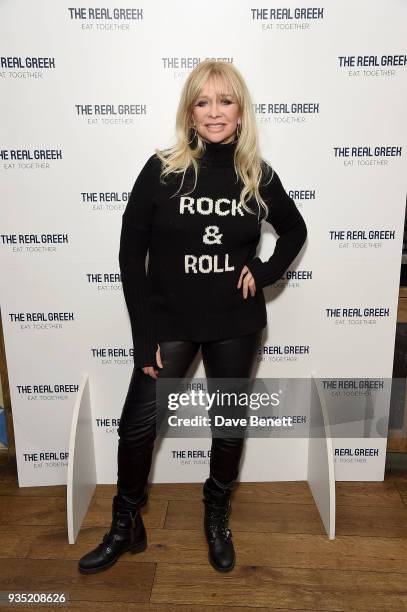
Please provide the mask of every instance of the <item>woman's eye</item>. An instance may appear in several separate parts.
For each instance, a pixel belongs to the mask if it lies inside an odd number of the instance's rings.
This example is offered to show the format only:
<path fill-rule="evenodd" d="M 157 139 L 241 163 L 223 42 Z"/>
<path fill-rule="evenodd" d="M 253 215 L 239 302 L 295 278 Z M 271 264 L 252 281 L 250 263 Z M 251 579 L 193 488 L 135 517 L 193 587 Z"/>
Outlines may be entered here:
<path fill-rule="evenodd" d="M 222 99 L 221 102 L 222 104 L 229 105 L 233 103 L 233 101 L 229 99 Z M 206 101 L 199 101 L 196 105 L 196 106 L 201 107 L 205 105 L 206 103 Z"/>

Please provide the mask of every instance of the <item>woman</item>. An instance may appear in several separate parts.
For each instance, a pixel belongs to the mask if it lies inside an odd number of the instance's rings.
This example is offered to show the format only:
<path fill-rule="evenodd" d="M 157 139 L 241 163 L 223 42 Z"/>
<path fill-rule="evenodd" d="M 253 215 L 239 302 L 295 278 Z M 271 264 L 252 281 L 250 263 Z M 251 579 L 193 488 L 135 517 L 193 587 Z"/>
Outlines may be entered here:
<path fill-rule="evenodd" d="M 120 422 L 119 432 L 117 493 L 114 497 L 111 528 L 98 546 L 78 562 L 81 573 L 94 573 L 111 566 L 126 551 L 139 552 L 147 548 L 146 534 L 140 511 L 148 499 L 147 489 L 156 432 L 156 382 L 158 377 L 183 378 L 200 347 L 207 378 L 249 378 L 267 321 L 263 289 L 280 278 L 303 246 L 307 233 L 306 225 L 294 202 L 285 191 L 277 174 L 259 155 L 256 122 L 248 90 L 238 70 L 231 63 L 204 61 L 191 72 L 183 88 L 176 117 L 176 143 L 172 148 L 157 152 L 147 160 L 134 185 L 123 217 L 119 258 L 124 294 L 130 317 L 134 348 L 134 367 Z M 235 553 L 228 522 L 231 494 L 237 479 L 244 437 L 213 437 L 211 449 L 209 476 L 203 485 L 204 525 L 210 564 L 219 571 L 229 571 L 235 566 Z M 273 226 L 279 235 L 272 256 L 264 263 L 256 254 L 263 217 Z M 145 269 L 147 249 L 149 253 L 148 274 Z"/>

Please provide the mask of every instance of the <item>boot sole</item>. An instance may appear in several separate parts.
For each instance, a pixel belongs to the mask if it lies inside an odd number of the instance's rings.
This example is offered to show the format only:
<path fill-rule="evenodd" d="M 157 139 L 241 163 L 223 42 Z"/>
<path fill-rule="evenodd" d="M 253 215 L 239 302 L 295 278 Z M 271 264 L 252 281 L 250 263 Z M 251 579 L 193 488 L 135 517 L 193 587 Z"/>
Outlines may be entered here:
<path fill-rule="evenodd" d="M 103 565 L 93 568 L 85 569 L 78 566 L 79 572 L 82 574 L 92 574 L 100 572 L 105 570 L 113 566 L 117 561 L 122 554 L 129 552 L 132 554 L 138 553 L 144 551 L 147 547 L 147 539 L 144 540 L 118 554 L 118 555 L 109 562 Z"/>
<path fill-rule="evenodd" d="M 209 553 L 208 554 L 208 559 L 211 566 L 216 570 L 222 572 L 227 572 L 232 570 L 235 566 L 235 559 L 233 560 L 233 564 L 230 566 L 226 568 L 217 566 L 212 560 Z"/>

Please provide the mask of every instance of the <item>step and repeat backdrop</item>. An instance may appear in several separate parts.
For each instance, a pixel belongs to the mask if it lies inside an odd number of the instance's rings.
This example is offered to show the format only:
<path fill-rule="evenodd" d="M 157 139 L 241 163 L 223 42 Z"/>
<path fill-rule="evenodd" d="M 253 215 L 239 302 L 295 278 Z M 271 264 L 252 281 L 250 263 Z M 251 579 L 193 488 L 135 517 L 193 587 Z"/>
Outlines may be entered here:
<path fill-rule="evenodd" d="M 263 155 L 274 166 L 309 227 L 307 245 L 279 282 L 265 290 L 269 322 L 257 357 L 256 378 L 336 379 L 337 396 L 342 395 L 352 422 L 352 398 L 360 399 L 362 389 L 345 383 L 351 379 L 388 380 L 392 374 L 406 191 L 406 67 L 405 28 L 407 5 L 402 0 L 345 2 L 257 2 L 223 0 L 205 6 L 185 0 L 140 2 L 133 0 L 71 2 L 3 0 L 1 4 L 0 80 L 1 94 L 0 178 L 3 216 L 1 234 L 1 307 L 12 404 L 20 486 L 66 483 L 69 437 L 73 405 L 83 373 L 90 377 L 98 482 L 116 482 L 117 427 L 132 372 L 133 355 L 130 325 L 122 291 L 118 259 L 121 220 L 134 180 L 153 150 L 173 144 L 175 117 L 181 87 L 194 65 L 208 58 L 233 62 L 241 71 L 251 91 Z M 363 437 L 366 423 L 355 412 L 352 432 L 334 440 L 336 476 L 339 480 L 380 480 L 383 476 L 388 408 L 378 423 L 370 423 L 370 437 Z M 307 478 L 307 437 L 248 439 L 241 468 L 241 480 L 291 480 Z M 152 482 L 194 482 L 207 477 L 211 438 L 166 438 L 157 441 Z M 277 236 L 265 221 L 258 254 L 263 260 L 271 255 Z M 290 409 L 297 423 L 306 424 L 310 397 L 298 395 Z M 194 377 L 205 376 L 199 356 L 191 369 Z"/>

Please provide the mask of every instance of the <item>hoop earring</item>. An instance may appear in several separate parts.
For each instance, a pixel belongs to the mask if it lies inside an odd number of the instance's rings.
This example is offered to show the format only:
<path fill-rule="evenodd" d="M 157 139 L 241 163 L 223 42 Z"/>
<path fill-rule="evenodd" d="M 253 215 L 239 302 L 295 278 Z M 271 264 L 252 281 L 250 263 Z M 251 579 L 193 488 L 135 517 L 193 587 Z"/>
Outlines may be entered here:
<path fill-rule="evenodd" d="M 237 123 L 236 130 L 236 139 L 239 139 L 242 130 L 241 129 L 241 123 Z"/>
<path fill-rule="evenodd" d="M 194 130 L 194 133 L 192 139 L 187 142 L 188 145 L 192 144 L 192 143 L 195 139 L 197 135 L 197 131 L 195 127 L 189 129 L 191 130 L 189 131 Z"/>

